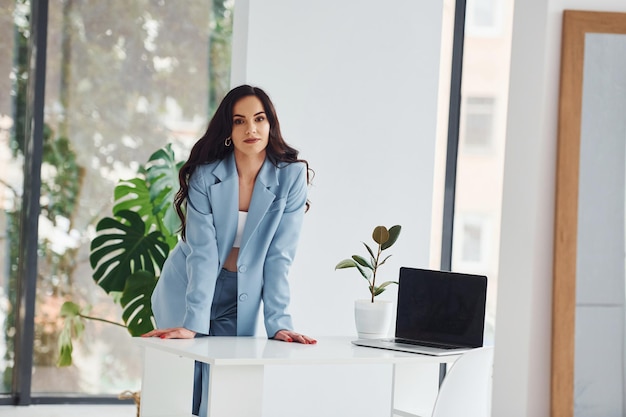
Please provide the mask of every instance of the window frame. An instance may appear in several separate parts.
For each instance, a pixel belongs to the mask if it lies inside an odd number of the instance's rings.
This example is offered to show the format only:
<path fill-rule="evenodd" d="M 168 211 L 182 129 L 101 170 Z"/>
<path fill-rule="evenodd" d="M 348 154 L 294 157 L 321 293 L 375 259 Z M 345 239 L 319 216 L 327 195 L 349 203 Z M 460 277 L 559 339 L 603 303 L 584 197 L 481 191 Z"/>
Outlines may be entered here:
<path fill-rule="evenodd" d="M 453 35 L 451 73 L 447 141 L 447 147 L 445 167 L 444 194 L 442 225 L 440 269 L 446 271 L 452 271 L 453 236 L 454 230 L 455 200 L 459 143 L 461 104 L 461 92 L 463 61 L 465 34 L 466 0 L 456 0 Z"/>

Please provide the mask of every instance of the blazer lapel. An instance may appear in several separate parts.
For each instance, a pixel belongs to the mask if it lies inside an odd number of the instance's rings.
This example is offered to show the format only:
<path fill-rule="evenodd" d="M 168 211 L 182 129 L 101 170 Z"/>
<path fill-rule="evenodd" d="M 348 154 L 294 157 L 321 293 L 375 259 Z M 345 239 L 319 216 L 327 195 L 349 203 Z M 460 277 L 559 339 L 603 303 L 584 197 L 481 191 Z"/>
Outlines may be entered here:
<path fill-rule="evenodd" d="M 243 251 L 246 247 L 250 238 L 257 228 L 276 196 L 271 190 L 271 187 L 277 186 L 278 182 L 276 167 L 266 158 L 256 179 L 251 200 L 247 218 L 242 238 L 241 250 Z"/>
<path fill-rule="evenodd" d="M 213 211 L 213 214 L 218 242 L 226 242 L 233 239 L 236 233 L 238 219 L 239 195 L 239 186 L 236 166 L 233 152 L 217 165 L 212 174 L 220 181 L 210 186 L 211 199 Z M 220 260 L 224 261 L 229 252 L 233 242 L 231 241 L 227 245 L 223 245 L 222 249 L 226 251 L 225 253 L 220 253 Z"/>

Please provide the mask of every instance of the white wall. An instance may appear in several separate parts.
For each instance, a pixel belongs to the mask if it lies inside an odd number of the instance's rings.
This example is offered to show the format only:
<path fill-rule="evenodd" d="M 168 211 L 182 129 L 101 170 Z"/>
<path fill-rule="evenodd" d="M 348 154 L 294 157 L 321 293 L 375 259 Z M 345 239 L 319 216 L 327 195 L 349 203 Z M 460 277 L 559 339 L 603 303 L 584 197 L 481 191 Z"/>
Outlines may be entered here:
<path fill-rule="evenodd" d="M 507 137 L 504 179 L 497 321 L 492 415 L 539 417 L 549 415 L 550 385 L 551 314 L 555 172 L 561 26 L 562 10 L 567 9 L 626 11 L 624 0 L 517 0 L 514 13 Z"/>
<path fill-rule="evenodd" d="M 368 297 L 367 284 L 355 270 L 333 270 L 337 262 L 356 253 L 367 254 L 360 241 L 370 242 L 374 225 L 403 225 L 399 240 L 389 251 L 393 256 L 383 268 L 381 278 L 397 280 L 399 266 L 428 267 L 429 255 L 442 14 L 442 2 L 335 0 L 298 1 L 280 0 L 237 0 L 234 20 L 232 85 L 247 83 L 263 87 L 275 103 L 286 140 L 298 149 L 317 174 L 309 195 L 313 205 L 307 214 L 296 261 L 292 269 L 292 311 L 296 330 L 315 336 L 330 335 L 355 335 L 353 312 L 354 299 Z M 266 384 L 284 387 L 265 401 L 265 415 L 328 415 L 328 404 L 332 404 L 333 415 L 378 416 L 390 413 L 388 401 L 363 401 L 363 392 L 389 398 L 391 370 L 388 366 L 354 367 L 349 370 L 324 367 L 317 369 L 278 369 L 267 375 Z M 397 289 L 393 288 L 380 297 L 395 300 Z M 320 394 L 324 391 L 325 402 L 311 401 L 311 395 Z M 297 384 L 290 382 L 294 375 L 307 375 Z M 292 408 L 304 403 L 308 406 L 294 414 Z M 351 386 L 349 392 L 337 388 Z"/>
<path fill-rule="evenodd" d="M 352 310 L 354 298 L 367 298 L 367 284 L 355 270 L 333 270 L 337 262 L 355 253 L 367 254 L 360 241 L 371 243 L 371 233 L 375 225 L 403 225 L 399 241 L 388 252 L 393 255 L 381 271 L 385 279 L 397 279 L 399 266 L 428 266 L 429 250 L 442 6 L 431 1 L 428 6 L 411 0 L 377 2 L 321 0 L 306 2 L 279 0 L 238 0 L 236 4 L 232 84 L 250 83 L 264 88 L 275 103 L 286 140 L 301 151 L 316 173 L 310 193 L 311 209 L 307 214 L 296 261 L 292 270 L 292 311 L 296 327 L 313 335 L 355 335 Z M 395 299 L 395 287 L 380 297 Z M 247 32 L 239 25 L 248 21 Z M 248 10 L 247 19 L 242 18 L 242 10 Z"/>

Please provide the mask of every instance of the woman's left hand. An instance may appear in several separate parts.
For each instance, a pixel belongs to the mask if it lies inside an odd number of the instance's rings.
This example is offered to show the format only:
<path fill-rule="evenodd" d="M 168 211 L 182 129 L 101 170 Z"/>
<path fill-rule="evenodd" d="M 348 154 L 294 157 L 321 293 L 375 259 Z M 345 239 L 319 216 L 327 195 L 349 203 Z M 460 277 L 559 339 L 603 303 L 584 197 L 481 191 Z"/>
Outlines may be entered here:
<path fill-rule="evenodd" d="M 307 336 L 288 330 L 280 330 L 274 335 L 273 339 L 288 342 L 295 342 L 305 344 L 316 344 L 317 340 Z"/>

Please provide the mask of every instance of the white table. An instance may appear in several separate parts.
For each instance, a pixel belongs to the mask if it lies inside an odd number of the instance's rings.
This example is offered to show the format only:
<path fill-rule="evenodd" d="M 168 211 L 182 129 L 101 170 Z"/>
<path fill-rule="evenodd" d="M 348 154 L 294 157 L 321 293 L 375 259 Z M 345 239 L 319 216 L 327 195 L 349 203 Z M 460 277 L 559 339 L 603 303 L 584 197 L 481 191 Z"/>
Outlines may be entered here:
<path fill-rule="evenodd" d="M 321 337 L 315 345 L 280 342 L 263 338 L 241 337 L 204 337 L 195 339 L 163 340 L 156 338 L 134 338 L 135 342 L 144 348 L 144 369 L 142 384 L 141 417 L 191 417 L 194 360 L 210 364 L 209 399 L 209 417 L 261 417 L 263 396 L 264 386 L 264 367 L 270 365 L 334 365 L 338 366 L 360 364 L 393 364 L 391 416 L 411 416 L 416 415 L 402 410 L 402 405 L 411 403 L 411 398 L 421 394 L 407 389 L 414 374 L 415 365 L 453 363 L 459 356 L 438 357 L 354 346 L 348 337 Z"/>

